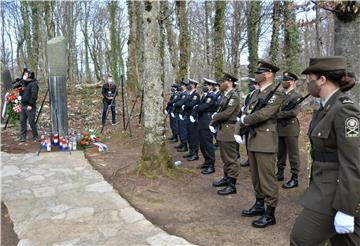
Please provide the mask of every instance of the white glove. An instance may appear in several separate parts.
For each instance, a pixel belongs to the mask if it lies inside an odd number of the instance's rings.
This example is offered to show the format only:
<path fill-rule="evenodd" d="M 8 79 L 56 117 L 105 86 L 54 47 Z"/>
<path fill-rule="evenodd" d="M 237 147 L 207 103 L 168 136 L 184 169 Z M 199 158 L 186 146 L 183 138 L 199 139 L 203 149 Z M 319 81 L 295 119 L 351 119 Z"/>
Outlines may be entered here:
<path fill-rule="evenodd" d="M 354 217 L 346 214 L 340 211 L 337 211 L 336 216 L 335 214 L 334 224 L 336 232 L 340 234 L 353 233 L 354 231 Z"/>
<path fill-rule="evenodd" d="M 244 113 L 246 108 L 245 106 L 242 106 L 240 110 L 243 114 Z"/>
<path fill-rule="evenodd" d="M 191 123 L 195 123 L 195 120 L 193 116 L 191 114 L 189 118 Z"/>
<path fill-rule="evenodd" d="M 216 112 L 212 114 L 211 118 L 213 119 L 213 117 L 218 113 Z"/>
<path fill-rule="evenodd" d="M 184 120 L 184 118 L 180 113 L 179 116 L 180 120 Z"/>
<path fill-rule="evenodd" d="M 167 116 L 168 112 L 165 108 L 164 112 Z"/>
<path fill-rule="evenodd" d="M 182 105 L 181 109 L 184 110 L 185 109 L 185 105 Z"/>
<path fill-rule="evenodd" d="M 239 144 L 244 144 L 244 142 L 243 138 L 239 135 L 234 135 L 235 141 Z"/>
<path fill-rule="evenodd" d="M 240 121 L 243 125 L 244 123 L 244 119 L 247 115 L 246 116 L 245 114 L 241 116 Z"/>
<path fill-rule="evenodd" d="M 209 128 L 212 133 L 216 133 L 216 129 L 211 125 L 209 125 Z"/>
<path fill-rule="evenodd" d="M 170 113 L 172 118 L 175 118 L 175 114 L 173 112 L 171 113 Z"/>
<path fill-rule="evenodd" d="M 238 122 L 242 119 L 240 117 L 236 117 L 237 122 Z"/>

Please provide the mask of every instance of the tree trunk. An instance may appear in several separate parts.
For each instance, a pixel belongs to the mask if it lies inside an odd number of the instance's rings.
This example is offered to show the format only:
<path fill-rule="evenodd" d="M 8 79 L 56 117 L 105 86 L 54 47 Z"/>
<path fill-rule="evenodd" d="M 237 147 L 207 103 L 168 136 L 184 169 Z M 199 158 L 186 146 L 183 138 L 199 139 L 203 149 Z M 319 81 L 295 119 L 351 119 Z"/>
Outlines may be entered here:
<path fill-rule="evenodd" d="M 167 42 L 170 55 L 170 57 L 172 68 L 172 72 L 173 74 L 177 74 L 178 60 L 178 50 L 176 42 L 176 34 L 173 29 L 172 18 L 172 14 L 171 16 L 169 12 L 170 12 L 167 1 L 161 1 L 162 4 L 164 4 L 164 17 L 168 17 L 164 21 L 166 32 Z"/>
<path fill-rule="evenodd" d="M 108 3 L 108 7 L 110 18 L 110 66 L 112 75 L 115 82 L 118 83 L 120 79 L 120 77 L 118 71 L 118 59 L 117 52 L 118 48 L 117 29 L 117 22 L 118 2 L 116 1 L 111 1 Z"/>
<path fill-rule="evenodd" d="M 277 59 L 279 51 L 279 23 L 281 12 L 281 8 L 282 4 L 281 1 L 274 1 L 273 4 L 273 12 L 272 16 L 273 20 L 273 27 L 271 41 L 270 47 L 270 51 L 269 55 L 272 63 L 275 64 L 277 63 Z"/>
<path fill-rule="evenodd" d="M 40 6 L 40 2 L 34 1 L 30 1 L 32 2 L 29 2 L 31 10 L 31 20 L 32 38 L 32 42 L 31 46 L 32 48 L 31 53 L 31 57 L 30 62 L 31 60 L 31 66 L 30 66 L 37 75 L 38 70 L 39 56 L 40 33 L 40 14 L 39 12 L 41 11 Z"/>
<path fill-rule="evenodd" d="M 359 40 L 360 27 L 359 2 L 349 1 L 343 1 L 338 5 L 337 10 L 341 12 L 335 16 L 334 24 L 335 28 L 334 43 L 335 51 L 335 55 L 345 56 L 349 67 L 349 70 L 354 73 L 358 81 L 360 77 L 360 38 Z M 360 86 L 358 82 L 355 87 L 349 91 L 349 95 L 353 97 L 360 104 Z M 357 7 L 357 11 L 355 14 L 354 12 Z"/>
<path fill-rule="evenodd" d="M 209 28 L 210 24 L 209 21 L 211 10 L 211 5 L 210 7 L 211 2 L 207 1 L 204 2 L 205 6 L 205 38 L 206 56 L 206 67 L 207 75 L 208 79 L 210 77 L 211 69 L 211 59 L 210 42 L 210 32 Z"/>
<path fill-rule="evenodd" d="M 301 50 L 299 42 L 299 36 L 298 29 L 296 21 L 296 15 L 295 6 L 292 1 L 284 1 L 284 43 L 285 65 L 284 69 L 293 73 L 298 74 L 302 71 L 301 70 L 298 59 L 296 59 L 298 55 Z"/>
<path fill-rule="evenodd" d="M 223 76 L 224 62 L 224 37 L 225 39 L 224 30 L 224 19 L 226 6 L 226 2 L 224 1 L 216 1 L 215 4 L 215 9 L 214 30 L 214 42 L 215 54 L 214 58 L 215 68 L 215 77 L 218 81 Z"/>
<path fill-rule="evenodd" d="M 249 64 L 248 66 L 249 76 L 254 77 L 254 74 L 256 69 L 258 58 L 258 54 L 259 32 L 259 23 L 260 19 L 261 3 L 260 1 L 249 1 L 248 6 L 248 17 L 247 21 L 248 31 L 248 42 Z"/>
<path fill-rule="evenodd" d="M 189 65 L 190 57 L 190 34 L 188 26 L 188 21 L 186 13 L 186 1 L 176 1 L 177 11 L 178 20 L 180 32 L 179 35 L 179 46 L 180 54 L 179 67 L 177 75 L 177 81 L 181 80 L 183 77 L 184 79 L 188 78 Z"/>
<path fill-rule="evenodd" d="M 145 175 L 149 177 L 154 177 L 153 175 L 168 173 L 168 169 L 173 167 L 171 160 L 165 145 L 165 125 L 163 110 L 163 100 L 164 102 L 162 83 L 159 83 L 161 76 L 160 41 L 159 12 L 160 10 L 159 1 L 144 1 L 144 22 L 144 43 L 146 52 L 144 53 L 145 57 L 145 64 L 144 89 L 146 93 L 144 93 L 144 128 L 145 133 L 142 152 L 142 158 L 137 167 L 137 172 Z"/>
<path fill-rule="evenodd" d="M 136 17 L 136 13 L 135 2 L 132 0 L 128 0 L 127 2 L 128 8 L 129 26 L 130 26 L 128 42 L 128 62 L 127 79 L 127 83 L 130 89 L 130 90 L 134 91 L 138 89 L 139 83 L 138 78 L 137 57 L 137 30 L 136 23 L 137 25 Z"/>
<path fill-rule="evenodd" d="M 136 15 L 136 45 L 137 63 L 138 77 L 139 81 L 139 85 L 142 89 L 143 85 L 144 65 L 144 43 L 143 24 L 143 16 L 142 18 L 143 12 L 143 6 L 140 1 L 135 1 Z"/>
<path fill-rule="evenodd" d="M 25 1 L 20 1 L 21 11 L 23 22 L 24 39 L 26 47 L 26 53 L 23 61 L 26 67 L 33 64 L 31 64 L 29 63 L 31 52 L 31 44 L 30 25 L 30 19 L 29 21 L 30 16 L 30 12 L 28 6 L 29 3 Z"/>
<path fill-rule="evenodd" d="M 233 29 L 232 38 L 233 36 L 231 49 L 232 57 L 232 64 L 233 64 L 232 68 L 232 72 L 235 77 L 239 78 L 240 76 L 240 50 L 241 20 L 241 8 L 242 6 L 240 1 L 234 1 L 233 4 L 233 13 L 234 17 L 233 21 L 234 21 L 233 25 Z"/>
<path fill-rule="evenodd" d="M 88 25 L 89 13 L 89 9 L 88 2 L 84 1 L 86 2 L 83 2 L 84 7 L 84 11 L 83 16 L 84 14 L 83 20 L 84 20 L 82 24 L 82 33 L 84 37 L 84 54 L 85 62 L 84 60 L 85 70 L 85 81 L 87 82 L 91 82 L 91 73 L 89 63 L 90 63 L 89 54 L 89 40 Z"/>
<path fill-rule="evenodd" d="M 317 5 L 315 6 L 316 10 L 315 26 L 316 38 L 316 56 L 321 56 L 322 54 L 323 46 L 322 48 L 323 43 L 322 40 L 322 36 L 320 32 L 320 21 L 321 23 L 320 16 L 320 10 L 321 10 L 319 6 Z"/>

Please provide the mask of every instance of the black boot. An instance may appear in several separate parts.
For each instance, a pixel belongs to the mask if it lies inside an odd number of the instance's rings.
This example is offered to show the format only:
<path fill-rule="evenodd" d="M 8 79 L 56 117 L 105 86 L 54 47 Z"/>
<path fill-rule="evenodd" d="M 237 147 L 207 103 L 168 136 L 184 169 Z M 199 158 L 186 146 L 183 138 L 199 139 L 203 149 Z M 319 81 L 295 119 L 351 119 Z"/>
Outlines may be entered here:
<path fill-rule="evenodd" d="M 173 143 L 179 142 L 178 141 L 178 136 L 176 135 L 173 136 L 175 137 L 171 140 L 168 140 Z"/>
<path fill-rule="evenodd" d="M 212 185 L 214 187 L 220 187 L 227 186 L 228 180 L 227 172 L 226 174 L 224 171 L 224 177 L 222 179 L 214 181 Z"/>
<path fill-rule="evenodd" d="M 282 188 L 287 189 L 289 189 L 294 188 L 298 186 L 298 175 L 296 174 L 292 174 L 292 176 L 290 180 L 282 185 Z"/>
<path fill-rule="evenodd" d="M 201 171 L 201 173 L 207 175 L 205 174 L 210 174 L 215 172 L 214 164 L 208 164 L 208 166 Z"/>
<path fill-rule="evenodd" d="M 176 151 L 178 152 L 187 152 L 188 150 L 187 144 L 186 143 L 182 145 L 184 146 Z"/>
<path fill-rule="evenodd" d="M 199 151 L 193 151 L 193 153 L 191 157 L 190 155 L 187 159 L 187 161 L 194 161 L 199 159 L 198 152 Z"/>
<path fill-rule="evenodd" d="M 176 149 L 180 149 L 183 148 L 184 144 L 182 143 L 178 144 L 180 145 L 175 146 Z"/>
<path fill-rule="evenodd" d="M 210 164 L 205 162 L 205 163 L 202 164 L 197 167 L 197 169 L 204 169 L 208 168 Z"/>
<path fill-rule="evenodd" d="M 220 195 L 228 195 L 236 193 L 236 179 L 231 177 L 228 177 L 228 181 L 227 186 L 226 185 L 223 189 L 219 190 L 218 190 L 217 194 Z"/>
<path fill-rule="evenodd" d="M 190 150 L 188 154 L 184 155 L 183 158 L 187 158 L 193 156 L 193 154 L 191 150 Z"/>
<path fill-rule="evenodd" d="M 242 167 L 246 167 L 250 165 L 249 162 L 248 158 L 247 160 L 244 160 L 240 162 L 240 166 Z"/>
<path fill-rule="evenodd" d="M 278 181 L 283 181 L 284 179 L 284 169 L 278 168 L 278 170 L 276 174 L 276 177 Z"/>
<path fill-rule="evenodd" d="M 252 222 L 252 226 L 258 228 L 264 228 L 270 225 L 274 225 L 276 224 L 275 213 L 275 207 L 267 206 L 266 211 L 264 215 L 258 219 Z"/>
<path fill-rule="evenodd" d="M 243 210 L 241 214 L 242 216 L 247 217 L 251 217 L 264 214 L 265 210 L 264 203 L 264 199 L 258 199 L 257 197 L 256 201 L 252 207 L 246 210 Z"/>
<path fill-rule="evenodd" d="M 175 139 L 176 137 L 177 136 L 173 135 L 170 137 L 166 139 L 170 141 Z"/>

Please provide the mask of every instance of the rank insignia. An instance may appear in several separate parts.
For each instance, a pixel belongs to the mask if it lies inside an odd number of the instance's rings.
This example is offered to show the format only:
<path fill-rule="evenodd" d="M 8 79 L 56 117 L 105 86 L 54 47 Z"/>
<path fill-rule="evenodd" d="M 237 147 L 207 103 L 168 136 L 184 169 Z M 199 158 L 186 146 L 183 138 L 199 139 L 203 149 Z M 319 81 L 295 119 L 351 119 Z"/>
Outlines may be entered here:
<path fill-rule="evenodd" d="M 276 96 L 277 95 L 273 95 L 270 99 L 268 103 L 271 104 L 275 102 Z"/>
<path fill-rule="evenodd" d="M 195 95 L 193 98 L 193 100 L 197 100 L 197 96 Z"/>
<path fill-rule="evenodd" d="M 351 138 L 354 137 L 359 137 L 359 119 L 358 119 L 354 117 L 350 117 L 345 120 L 345 137 Z"/>
<path fill-rule="evenodd" d="M 230 99 L 228 104 L 229 106 L 233 106 L 235 102 L 235 100 L 234 99 Z"/>

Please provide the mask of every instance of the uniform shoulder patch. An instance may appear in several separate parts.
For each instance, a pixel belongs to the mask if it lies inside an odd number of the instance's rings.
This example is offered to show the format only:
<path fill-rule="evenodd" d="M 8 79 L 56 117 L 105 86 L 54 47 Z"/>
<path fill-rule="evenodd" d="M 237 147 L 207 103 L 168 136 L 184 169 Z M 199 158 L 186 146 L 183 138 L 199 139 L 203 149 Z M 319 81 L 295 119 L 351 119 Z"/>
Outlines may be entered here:
<path fill-rule="evenodd" d="M 196 94 L 193 98 L 193 100 L 198 100 L 196 99 L 198 98 Z"/>
<path fill-rule="evenodd" d="M 210 103 L 212 100 L 211 96 L 210 98 L 209 96 L 206 100 L 206 103 Z"/>
<path fill-rule="evenodd" d="M 230 99 L 228 104 L 229 106 L 233 106 L 235 103 L 235 99 Z"/>
<path fill-rule="evenodd" d="M 344 104 L 353 104 L 353 103 L 352 99 L 346 96 L 339 98 L 339 100 Z"/>
<path fill-rule="evenodd" d="M 182 95 L 181 99 L 184 99 L 186 95 Z"/>
<path fill-rule="evenodd" d="M 358 119 L 354 117 L 350 117 L 345 120 L 345 137 L 349 138 L 358 137 L 359 137 L 359 119 Z"/>
<path fill-rule="evenodd" d="M 276 95 L 274 94 L 270 99 L 268 102 L 270 104 L 274 103 L 276 99 Z"/>

